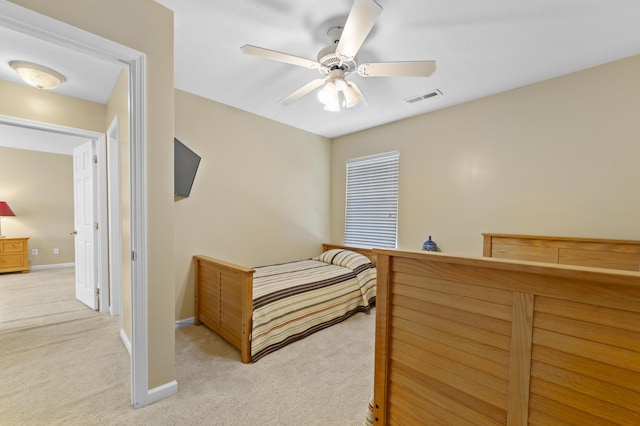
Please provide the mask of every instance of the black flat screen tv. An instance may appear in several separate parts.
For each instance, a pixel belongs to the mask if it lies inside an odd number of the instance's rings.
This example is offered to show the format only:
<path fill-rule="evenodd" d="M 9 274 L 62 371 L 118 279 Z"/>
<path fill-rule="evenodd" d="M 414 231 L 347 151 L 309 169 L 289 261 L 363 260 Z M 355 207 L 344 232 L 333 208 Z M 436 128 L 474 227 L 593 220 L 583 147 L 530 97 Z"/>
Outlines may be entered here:
<path fill-rule="evenodd" d="M 189 196 L 191 191 L 198 167 L 201 160 L 201 157 L 176 138 L 174 138 L 174 200 L 185 198 Z"/>

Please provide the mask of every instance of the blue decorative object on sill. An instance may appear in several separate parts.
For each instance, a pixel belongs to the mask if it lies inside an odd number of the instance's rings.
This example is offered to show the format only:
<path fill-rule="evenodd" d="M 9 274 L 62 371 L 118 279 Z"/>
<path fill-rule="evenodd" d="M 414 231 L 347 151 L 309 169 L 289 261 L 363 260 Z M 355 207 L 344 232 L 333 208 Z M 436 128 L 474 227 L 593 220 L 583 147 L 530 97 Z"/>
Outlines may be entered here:
<path fill-rule="evenodd" d="M 424 242 L 422 248 L 422 250 L 427 251 L 432 251 L 437 252 L 438 250 L 437 244 L 433 241 L 432 242 L 431 236 L 429 236 L 427 241 Z"/>

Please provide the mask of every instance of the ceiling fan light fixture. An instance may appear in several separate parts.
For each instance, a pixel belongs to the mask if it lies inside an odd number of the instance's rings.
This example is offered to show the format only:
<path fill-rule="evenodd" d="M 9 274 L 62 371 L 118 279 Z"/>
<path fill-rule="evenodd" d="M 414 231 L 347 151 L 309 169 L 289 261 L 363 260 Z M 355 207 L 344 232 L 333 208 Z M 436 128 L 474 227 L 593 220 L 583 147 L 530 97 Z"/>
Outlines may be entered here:
<path fill-rule="evenodd" d="M 334 80 L 335 87 L 337 91 L 341 92 L 345 90 L 346 89 L 348 85 L 346 81 L 342 78 L 337 78 L 339 79 Z"/>
<path fill-rule="evenodd" d="M 325 104 L 323 109 L 326 111 L 335 112 L 340 112 L 341 110 L 339 103 L 335 102 L 337 103 L 327 104 Z"/>
<path fill-rule="evenodd" d="M 324 104 L 324 110 L 336 112 L 340 111 L 340 100 L 336 84 L 333 80 L 327 82 L 324 86 L 318 93 L 318 98 L 320 102 Z"/>
<path fill-rule="evenodd" d="M 16 72 L 20 77 L 24 81 L 28 84 L 39 89 L 50 90 L 57 88 L 60 84 L 66 80 L 64 76 L 56 71 L 41 65 L 25 61 L 12 61 L 8 63 Z"/>
<path fill-rule="evenodd" d="M 363 100 L 363 96 L 357 88 L 353 83 L 349 83 L 342 91 L 345 101 L 345 105 L 348 109 L 356 106 Z"/>
<path fill-rule="evenodd" d="M 318 93 L 318 98 L 324 105 L 326 111 L 340 112 L 342 108 L 351 108 L 357 106 L 364 98 L 354 83 L 348 82 L 345 78 L 345 70 L 337 68 L 329 72 L 329 80 L 325 83 L 323 88 Z"/>

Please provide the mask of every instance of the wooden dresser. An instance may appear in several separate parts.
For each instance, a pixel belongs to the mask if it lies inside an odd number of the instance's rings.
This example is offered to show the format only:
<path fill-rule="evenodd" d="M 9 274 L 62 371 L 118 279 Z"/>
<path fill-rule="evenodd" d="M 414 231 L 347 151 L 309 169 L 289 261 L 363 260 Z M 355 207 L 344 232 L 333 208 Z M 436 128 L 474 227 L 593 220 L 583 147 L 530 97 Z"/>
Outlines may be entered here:
<path fill-rule="evenodd" d="M 0 238 L 0 273 L 21 271 L 26 274 L 30 269 L 28 258 L 28 238 Z"/>
<path fill-rule="evenodd" d="M 640 241 L 607 239 L 559 237 L 500 234 L 483 233 L 484 241 L 483 256 L 499 258 L 571 265 L 635 271 L 640 271 Z"/>

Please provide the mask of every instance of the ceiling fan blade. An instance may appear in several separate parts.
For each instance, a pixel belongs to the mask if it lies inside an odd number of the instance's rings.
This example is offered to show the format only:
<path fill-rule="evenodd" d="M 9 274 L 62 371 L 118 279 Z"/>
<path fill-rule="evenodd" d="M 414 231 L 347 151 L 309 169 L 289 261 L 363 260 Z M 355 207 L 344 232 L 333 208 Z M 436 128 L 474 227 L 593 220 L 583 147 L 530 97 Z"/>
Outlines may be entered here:
<path fill-rule="evenodd" d="M 251 45 L 245 45 L 240 48 L 242 53 L 267 59 L 292 64 L 306 68 L 315 69 L 321 65 L 316 61 L 300 57 L 277 51 L 267 49 Z"/>
<path fill-rule="evenodd" d="M 348 59 L 354 59 L 363 43 L 373 27 L 378 17 L 382 11 L 382 7 L 374 0 L 355 0 L 346 22 L 336 49 L 337 54 Z"/>
<path fill-rule="evenodd" d="M 358 68 L 358 74 L 365 77 L 407 76 L 423 76 L 428 77 L 435 71 L 436 67 L 435 61 L 410 61 L 406 62 L 372 63 L 361 64 Z"/>
<path fill-rule="evenodd" d="M 321 79 L 316 79 L 311 81 L 285 97 L 277 102 L 285 105 L 289 105 L 300 99 L 313 91 L 324 84 L 327 79 L 323 78 Z"/>

